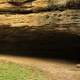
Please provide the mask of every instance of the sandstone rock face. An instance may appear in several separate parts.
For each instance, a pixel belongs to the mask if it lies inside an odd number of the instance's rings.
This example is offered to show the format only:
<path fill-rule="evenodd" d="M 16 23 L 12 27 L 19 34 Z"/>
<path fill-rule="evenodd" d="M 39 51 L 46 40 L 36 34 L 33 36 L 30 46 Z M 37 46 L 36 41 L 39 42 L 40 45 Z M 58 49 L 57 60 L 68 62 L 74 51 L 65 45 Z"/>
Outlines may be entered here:
<path fill-rule="evenodd" d="M 30 27 L 34 28 L 35 27 L 43 29 L 42 28 L 44 27 L 49 29 L 50 30 L 68 31 L 72 31 L 71 32 L 80 34 L 80 5 L 79 7 L 80 3 L 80 0 L 31 0 L 28 2 L 27 0 L 25 1 L 27 2 L 23 3 L 24 1 L 22 2 L 23 4 L 19 6 L 20 5 L 15 5 L 11 3 L 8 2 L 12 0 L 0 0 L 0 26 L 4 25 L 4 27 L 27 27 L 25 28 Z M 23 13 L 25 14 L 22 14 Z"/>
<path fill-rule="evenodd" d="M 20 2 L 22 2 L 23 1 L 23 4 L 21 6 L 17 6 L 18 5 L 10 4 L 9 2 L 12 1 L 13 2 L 13 0 L 0 0 L 0 6 L 2 8 L 16 7 L 17 8 L 17 7 L 24 7 L 28 9 L 28 8 L 31 8 L 31 10 L 33 10 L 34 11 L 36 9 L 36 10 L 40 10 L 42 9 L 45 10 L 45 9 L 54 9 L 57 8 L 58 9 L 58 8 L 67 8 L 68 5 L 68 8 L 72 8 L 73 6 L 74 8 L 77 7 L 77 8 L 80 8 L 79 5 L 80 4 L 80 0 L 30 0 L 29 2 L 27 0 L 22 0 Z M 24 1 L 26 1 L 25 4 Z M 17 2 L 17 0 L 15 2 Z M 19 2 L 19 1 L 18 2 Z M 75 5 L 76 5 L 76 6 Z M 16 7 L 17 6 L 17 7 Z"/>
<path fill-rule="evenodd" d="M 67 51 L 67 50 L 71 51 L 70 50 L 74 52 L 79 50 L 80 52 L 80 0 L 27 0 L 23 1 L 21 0 L 17 2 L 16 1 L 18 0 L 13 0 L 16 2 L 14 2 L 11 0 L 0 0 L 0 51 L 2 51 L 6 52 L 13 51 L 9 53 L 20 51 L 21 52 L 22 50 L 24 54 L 25 51 L 31 51 L 35 53 L 36 49 L 37 51 L 46 51 L 45 53 L 48 51 L 50 53 L 49 51 L 55 50 L 59 51 L 62 49 Z M 0 52 L 2 53 L 4 52 Z M 45 52 L 41 52 L 43 53 Z M 73 53 L 72 54 L 73 56 Z"/>

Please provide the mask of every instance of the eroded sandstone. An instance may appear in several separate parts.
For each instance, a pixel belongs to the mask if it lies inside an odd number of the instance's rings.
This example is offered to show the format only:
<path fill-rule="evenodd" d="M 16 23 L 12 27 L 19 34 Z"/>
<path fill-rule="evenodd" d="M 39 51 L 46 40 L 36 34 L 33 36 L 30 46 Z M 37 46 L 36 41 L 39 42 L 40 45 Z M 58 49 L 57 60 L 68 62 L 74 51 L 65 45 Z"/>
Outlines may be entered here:
<path fill-rule="evenodd" d="M 19 0 L 18 2 L 17 1 L 17 0 L 16 1 L 15 0 L 16 4 L 15 6 L 12 1 L 11 3 L 11 0 L 0 0 L 0 26 L 7 27 L 23 27 L 27 28 L 28 27 L 33 28 L 37 27 L 35 28 L 43 29 L 45 26 L 45 29 L 52 30 L 66 31 L 70 32 L 68 31 L 78 34 L 80 34 L 80 5 L 79 7 L 80 3 L 80 0 L 32 0 L 24 2 L 26 0 L 22 1 L 21 2 L 20 0 L 21 5 L 17 5 L 18 4 L 17 3 L 19 3 Z"/>
<path fill-rule="evenodd" d="M 24 10 L 29 11 L 29 10 L 35 12 L 37 12 L 43 10 L 47 10 L 45 11 L 50 10 L 63 10 L 67 8 L 68 8 L 72 9 L 70 8 L 74 9 L 78 8 L 77 9 L 79 8 L 80 10 L 80 5 L 79 7 L 80 3 L 80 0 L 30 0 L 28 3 L 27 0 L 26 1 L 26 2 L 19 6 L 16 4 L 17 5 L 13 4 L 12 4 L 8 2 L 12 0 L 1 0 L 0 3 L 0 11 L 7 11 L 5 10 L 9 11 L 13 11 L 11 10 L 16 11 L 18 10 L 18 12 L 23 10 L 24 12 Z M 18 0 L 18 2 L 19 2 L 19 1 Z"/>
<path fill-rule="evenodd" d="M 53 51 L 57 50 L 57 51 L 62 49 L 63 50 L 69 51 L 70 50 L 74 52 L 80 50 L 80 5 L 80 0 L 31 0 L 24 3 L 23 1 L 19 3 L 8 2 L 8 0 L 0 0 L 0 51 L 8 52 L 11 51 L 17 52 L 18 51 L 22 51 L 24 52 L 28 50 L 29 51 L 40 51 L 44 53 L 43 51 L 45 51 L 51 53 L 48 51 Z M 73 53 L 72 54 L 73 56 Z"/>

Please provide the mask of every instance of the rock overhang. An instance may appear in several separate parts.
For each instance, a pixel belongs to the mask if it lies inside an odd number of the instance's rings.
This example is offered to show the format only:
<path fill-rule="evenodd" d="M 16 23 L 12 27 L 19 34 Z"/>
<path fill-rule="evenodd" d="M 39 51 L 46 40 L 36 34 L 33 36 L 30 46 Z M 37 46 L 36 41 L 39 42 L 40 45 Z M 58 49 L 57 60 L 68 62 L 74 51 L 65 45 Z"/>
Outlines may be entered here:
<path fill-rule="evenodd" d="M 80 33 L 80 8 L 79 3 L 80 5 L 80 0 L 20 0 L 20 1 L 18 0 L 0 0 L 0 21 L 1 19 L 0 24 L 0 26 L 5 25 L 9 26 L 10 27 L 33 27 L 34 29 L 34 26 L 42 29 L 44 28 L 43 25 L 44 27 L 45 25 L 45 29 L 50 28 L 47 30 L 53 30 L 66 31 L 70 31 L 74 33 Z M 15 5 L 14 6 L 13 1 L 18 3 L 23 3 L 20 5 Z M 11 3 L 10 3 L 11 1 L 13 2 Z"/>
<path fill-rule="evenodd" d="M 79 3 L 80 5 L 80 0 L 36 0 L 27 2 L 24 4 L 18 6 L 14 5 L 13 4 L 8 2 L 8 0 L 0 0 L 0 46 L 1 44 L 0 50 L 2 49 L 4 51 L 8 50 L 13 50 L 18 51 L 23 50 L 25 51 L 29 49 L 29 50 L 33 49 L 32 50 L 36 49 L 43 50 L 44 47 L 46 49 L 44 50 L 58 49 L 62 49 L 66 48 L 66 50 L 69 49 L 69 50 L 74 48 L 74 50 L 80 47 L 80 10 Z M 32 45 L 35 45 L 35 47 L 32 47 Z M 71 7 L 70 5 L 71 3 Z M 69 35 L 66 35 L 67 34 Z"/>

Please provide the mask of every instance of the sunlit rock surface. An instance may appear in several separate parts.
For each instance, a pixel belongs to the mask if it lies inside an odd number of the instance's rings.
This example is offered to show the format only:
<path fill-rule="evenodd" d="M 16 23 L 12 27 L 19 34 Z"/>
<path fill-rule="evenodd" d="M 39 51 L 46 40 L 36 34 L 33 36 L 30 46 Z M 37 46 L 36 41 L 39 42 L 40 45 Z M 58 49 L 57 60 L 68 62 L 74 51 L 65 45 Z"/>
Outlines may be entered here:
<path fill-rule="evenodd" d="M 19 51 L 21 54 L 21 50 L 24 54 L 25 51 L 31 51 L 35 53 L 44 53 L 49 52 L 49 55 L 51 50 L 51 52 L 58 51 L 63 50 L 63 51 L 69 51 L 71 55 L 71 53 L 70 51 L 74 52 L 79 50 L 80 52 L 80 0 L 28 0 L 24 1 L 20 0 L 20 2 L 16 0 L 14 0 L 14 2 L 11 0 L 0 0 L 0 51 L 6 52 L 10 52 L 10 53 Z M 75 54 L 72 53 L 72 55 L 70 57 L 74 56 L 75 58 Z M 67 54 L 65 52 L 65 56 L 69 53 L 67 52 Z M 77 53 L 76 55 L 78 55 Z"/>
<path fill-rule="evenodd" d="M 75 33 L 79 35 L 80 33 L 80 0 L 19 0 L 21 1 L 13 0 L 15 1 L 11 0 L 0 0 L 0 26 L 7 27 L 23 27 L 28 28 L 26 27 L 35 28 L 36 31 L 36 27 L 42 29 L 43 29 L 44 26 L 45 28 L 46 29 L 50 30 L 54 30 L 65 31 Z"/>

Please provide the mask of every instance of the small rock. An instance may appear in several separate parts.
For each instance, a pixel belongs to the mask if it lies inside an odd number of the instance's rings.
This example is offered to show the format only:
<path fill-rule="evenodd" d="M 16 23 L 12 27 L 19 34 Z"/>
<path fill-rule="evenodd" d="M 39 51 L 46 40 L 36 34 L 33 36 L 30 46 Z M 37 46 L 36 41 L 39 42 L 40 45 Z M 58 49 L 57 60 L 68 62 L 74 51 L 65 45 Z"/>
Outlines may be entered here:
<path fill-rule="evenodd" d="M 76 64 L 76 68 L 80 68 L 80 64 Z"/>

